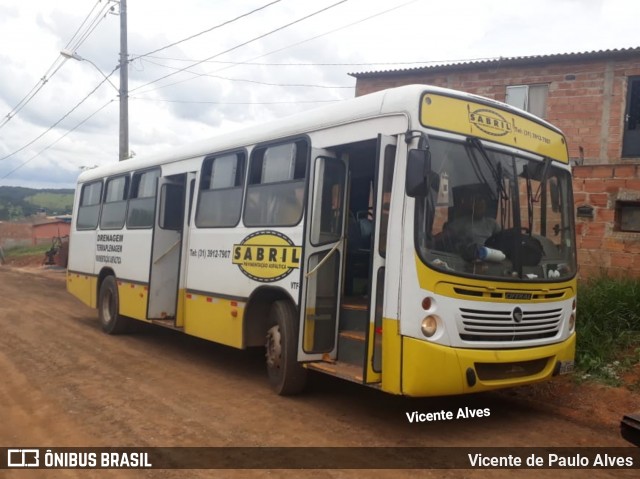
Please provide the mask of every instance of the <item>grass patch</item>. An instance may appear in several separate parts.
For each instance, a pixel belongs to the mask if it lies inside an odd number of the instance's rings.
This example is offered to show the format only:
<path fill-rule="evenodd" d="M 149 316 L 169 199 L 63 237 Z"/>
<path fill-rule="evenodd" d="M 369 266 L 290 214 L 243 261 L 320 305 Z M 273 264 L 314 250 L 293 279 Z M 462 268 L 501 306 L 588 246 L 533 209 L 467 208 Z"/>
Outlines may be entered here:
<path fill-rule="evenodd" d="M 51 248 L 51 244 L 47 243 L 34 246 L 20 246 L 9 249 L 4 249 L 5 258 L 9 259 L 12 258 L 17 258 L 34 255 L 43 254 Z"/>
<path fill-rule="evenodd" d="M 640 280 L 631 278 L 615 278 L 600 277 L 581 283 L 578 288 L 576 365 L 579 372 L 579 377 L 584 379 L 591 378 L 613 385 L 621 385 L 620 373 L 626 370 L 640 359 Z"/>

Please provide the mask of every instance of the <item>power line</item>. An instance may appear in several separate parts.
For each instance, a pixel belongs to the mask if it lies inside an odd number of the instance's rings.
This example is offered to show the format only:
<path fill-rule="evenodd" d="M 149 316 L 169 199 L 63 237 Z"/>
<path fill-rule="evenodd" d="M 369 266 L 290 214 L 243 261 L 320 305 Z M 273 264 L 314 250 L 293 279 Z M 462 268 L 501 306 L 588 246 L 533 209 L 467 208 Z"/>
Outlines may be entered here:
<path fill-rule="evenodd" d="M 97 1 L 92 8 L 78 28 L 71 38 L 65 46 L 65 49 L 69 49 L 74 52 L 78 45 L 72 47 L 72 43 L 83 27 L 87 22 L 87 21 L 96 8 L 103 0 L 97 0 Z M 104 9 L 104 7 L 98 15 L 99 17 Z M 110 1 L 112 0 L 108 0 L 107 5 Z M 95 16 L 94 19 L 95 22 Z"/>
<path fill-rule="evenodd" d="M 353 26 L 369 20 L 414 3 L 419 0 L 411 0 L 399 5 L 398 5 L 356 21 L 329 31 L 309 38 L 266 53 L 253 58 L 248 61 L 251 61 L 271 55 L 279 52 L 308 42 Z"/>
<path fill-rule="evenodd" d="M 152 51 L 145 54 L 139 55 L 130 59 L 130 62 L 141 58 L 146 57 L 163 50 L 170 48 L 179 44 L 197 37 L 237 21 L 243 18 L 251 15 L 257 12 L 267 8 L 275 4 L 280 2 L 282 0 L 276 0 L 272 2 L 264 5 L 244 14 L 243 14 L 200 32 L 170 44 Z"/>
<path fill-rule="evenodd" d="M 49 80 L 53 78 L 63 65 L 65 60 L 58 55 L 54 61 L 39 80 L 8 114 L 7 113 L 0 124 L 0 129 L 5 125 L 14 117 L 36 96 Z M 102 0 L 98 0 L 96 4 L 92 8 L 72 37 L 66 45 L 69 47 L 96 8 Z M 82 38 L 75 43 L 73 50 L 77 49 L 88 37 L 93 31 L 98 24 L 94 25 L 90 32 L 83 34 Z M 105 8 L 103 8 L 94 19 L 91 23 L 92 26 L 95 22 L 96 18 L 100 17 Z M 106 6 L 108 7 L 108 2 Z"/>
<path fill-rule="evenodd" d="M 243 82 L 266 85 L 268 86 L 291 87 L 304 87 L 313 88 L 336 89 L 354 89 L 356 86 L 342 86 L 328 85 L 306 84 L 288 84 L 264 82 L 255 80 L 239 78 L 230 78 L 211 74 L 194 72 L 187 70 L 191 73 L 198 76 L 204 76 L 228 81 Z M 145 59 L 141 59 L 141 61 L 147 62 L 158 66 L 175 70 L 178 70 L 178 68 L 162 64 Z"/>
<path fill-rule="evenodd" d="M 96 15 L 87 29 L 73 46 L 69 47 L 70 50 L 74 52 L 80 47 L 93 32 L 99 24 L 103 21 L 106 16 L 108 12 L 106 11 L 109 6 L 108 1 L 97 15 Z"/>
<path fill-rule="evenodd" d="M 64 115 L 57 121 L 42 133 L 25 145 L 11 153 L 0 158 L 0 162 L 1 161 L 5 160 L 25 149 L 34 143 L 45 135 L 55 127 L 72 113 L 81 105 L 92 95 L 97 91 L 99 87 L 103 84 L 108 81 L 108 77 L 116 71 L 118 67 L 116 67 L 87 95 L 69 111 Z"/>
<path fill-rule="evenodd" d="M 336 3 L 293 21 L 259 36 L 235 46 L 231 48 L 200 61 L 194 63 L 186 67 L 152 81 L 130 90 L 130 92 L 136 91 L 170 77 L 214 58 L 230 52 L 282 30 L 307 19 L 331 9 L 349 0 L 341 0 Z"/>
<path fill-rule="evenodd" d="M 257 56 L 250 59 L 245 62 L 227 62 L 232 64 L 209 73 L 216 73 L 238 65 L 251 64 L 253 61 L 296 46 L 353 26 L 364 22 L 416 2 L 417 0 L 412 0 L 374 14 L 359 20 L 315 36 Z M 152 91 L 172 86 L 192 80 L 194 77 L 180 80 L 165 85 L 147 90 L 141 93 L 148 93 Z M 175 72 L 185 71 L 196 65 L 210 61 L 214 58 L 228 52 L 223 52 L 207 59 L 199 61 L 182 69 Z M 135 89 L 137 90 L 155 82 L 150 82 Z M 193 72 L 188 72 L 194 75 L 198 75 Z M 168 77 L 166 76 L 159 79 L 160 80 Z M 331 5 L 330 8 L 336 5 Z M 239 46 L 245 46 L 243 44 Z"/>
<path fill-rule="evenodd" d="M 64 138 L 69 134 L 74 131 L 82 125 L 113 102 L 116 100 L 112 99 L 73 127 L 67 131 L 61 136 L 56 140 L 25 161 L 20 164 L 2 176 L 0 179 L 5 179 L 13 173 L 24 166 L 31 161 L 52 147 Z"/>
<path fill-rule="evenodd" d="M 187 104 L 204 104 L 227 105 L 267 105 L 290 104 L 301 104 L 324 103 L 339 102 L 344 100 L 339 99 L 323 100 L 307 100 L 285 101 L 261 102 L 231 102 L 209 101 L 197 100 L 199 101 L 181 100 L 176 100 L 154 99 L 142 97 L 130 97 L 130 99 L 148 101 L 172 103 Z"/>
<path fill-rule="evenodd" d="M 479 58 L 459 59 L 429 60 L 421 60 L 401 62 L 348 62 L 342 63 L 302 62 L 266 62 L 234 61 L 210 60 L 205 63 L 226 64 L 232 66 L 238 65 L 261 66 L 364 66 L 387 65 L 391 66 L 396 65 L 410 65 L 433 64 L 458 63 L 480 61 L 495 60 L 500 57 L 477 57 Z M 162 60 L 166 60 L 188 62 L 194 62 L 194 59 L 168 57 L 160 56 L 149 56 L 144 60 L 150 62 L 147 58 Z"/>

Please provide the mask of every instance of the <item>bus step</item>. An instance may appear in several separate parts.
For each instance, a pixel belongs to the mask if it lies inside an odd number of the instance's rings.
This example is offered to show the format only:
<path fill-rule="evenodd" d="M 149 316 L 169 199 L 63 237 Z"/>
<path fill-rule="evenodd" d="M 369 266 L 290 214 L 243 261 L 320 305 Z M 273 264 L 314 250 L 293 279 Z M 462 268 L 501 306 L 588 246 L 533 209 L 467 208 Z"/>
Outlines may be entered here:
<path fill-rule="evenodd" d="M 363 373 L 362 366 L 358 366 L 338 361 L 331 363 L 319 361 L 317 362 L 306 363 L 307 369 L 315 370 L 348 380 L 354 382 L 363 383 Z"/>
<path fill-rule="evenodd" d="M 150 319 L 151 323 L 166 328 L 179 331 L 183 331 L 183 329 L 184 328 L 175 326 L 175 318 L 169 318 L 165 319 Z"/>
<path fill-rule="evenodd" d="M 365 331 L 349 330 L 339 332 L 337 357 L 339 361 L 361 367 L 364 362 L 366 340 L 366 335 Z"/>
<path fill-rule="evenodd" d="M 366 331 L 369 317 L 368 310 L 368 302 L 364 303 L 365 298 L 359 301 L 356 300 L 360 298 L 345 298 L 340 310 L 340 330 Z"/>

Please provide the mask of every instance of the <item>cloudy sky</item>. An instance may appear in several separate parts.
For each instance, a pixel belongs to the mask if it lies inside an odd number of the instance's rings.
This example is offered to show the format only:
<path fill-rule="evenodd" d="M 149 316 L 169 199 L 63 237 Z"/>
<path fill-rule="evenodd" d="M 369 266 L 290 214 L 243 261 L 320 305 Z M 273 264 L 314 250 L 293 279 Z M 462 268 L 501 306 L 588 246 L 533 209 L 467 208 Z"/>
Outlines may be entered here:
<path fill-rule="evenodd" d="M 353 97 L 355 80 L 348 72 L 409 68 L 449 61 L 639 47 L 637 20 L 640 16 L 639 0 L 539 0 L 533 3 L 519 0 L 313 0 L 183 0 L 176 2 L 149 0 L 127 0 L 128 21 L 130 150 L 138 156 L 209 137 L 246 126 Z M 118 2 L 104 0 L 0 0 L 0 142 L 0 185 L 71 188 L 81 169 L 118 161 L 118 84 L 119 33 Z M 88 61 L 61 58 L 60 50 L 72 51 Z"/>

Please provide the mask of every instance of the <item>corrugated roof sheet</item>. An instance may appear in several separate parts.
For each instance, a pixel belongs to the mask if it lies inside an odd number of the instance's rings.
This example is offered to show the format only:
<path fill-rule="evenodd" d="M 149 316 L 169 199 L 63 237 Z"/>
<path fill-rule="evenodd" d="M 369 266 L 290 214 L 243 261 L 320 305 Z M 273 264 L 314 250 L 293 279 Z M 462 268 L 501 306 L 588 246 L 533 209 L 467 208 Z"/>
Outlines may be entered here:
<path fill-rule="evenodd" d="M 500 57 L 488 59 L 482 59 L 454 62 L 438 63 L 430 65 L 404 69 L 384 70 L 349 73 L 349 75 L 358 78 L 363 78 L 373 76 L 377 76 L 394 75 L 408 73 L 431 72 L 465 69 L 472 69 L 480 67 L 519 65 L 554 62 L 559 62 L 579 60 L 592 60 L 609 58 L 626 57 L 636 55 L 640 55 L 640 47 L 625 48 L 579 52 L 513 57 Z"/>

